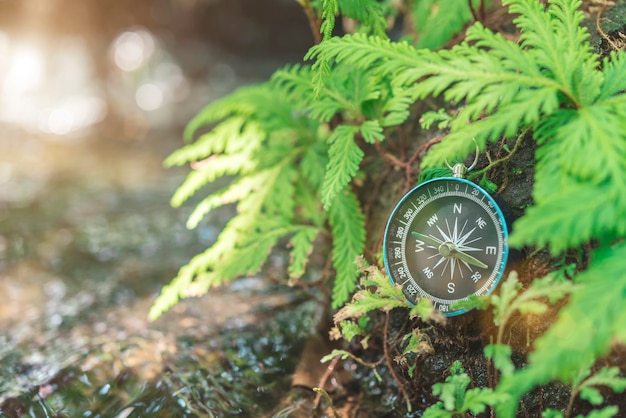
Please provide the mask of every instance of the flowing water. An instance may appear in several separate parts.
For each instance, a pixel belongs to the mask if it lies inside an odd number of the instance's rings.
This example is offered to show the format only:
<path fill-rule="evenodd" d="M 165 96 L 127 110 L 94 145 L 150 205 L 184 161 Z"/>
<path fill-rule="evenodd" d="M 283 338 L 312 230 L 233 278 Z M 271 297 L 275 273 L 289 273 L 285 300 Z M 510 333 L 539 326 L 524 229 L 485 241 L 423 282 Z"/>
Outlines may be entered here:
<path fill-rule="evenodd" d="M 305 339 L 314 327 L 318 305 L 309 296 L 275 284 L 285 261 L 278 253 L 261 276 L 243 278 L 199 298 L 184 301 L 152 324 L 146 314 L 159 291 L 192 256 L 213 243 L 234 208 L 217 209 L 193 232 L 183 226 L 193 205 L 172 209 L 168 200 L 186 174 L 186 169 L 163 169 L 162 160 L 182 143 L 182 126 L 202 105 L 242 84 L 263 80 L 287 59 L 263 56 L 235 56 L 194 39 L 172 40 L 131 24 L 94 53 L 93 39 L 82 35 L 24 38 L 0 28 L 0 52 L 9 59 L 0 62 L 0 335 L 0 417 L 120 417 L 263 416 L 276 408 L 290 388 L 291 378 Z"/>
<path fill-rule="evenodd" d="M 248 277 L 211 292 L 204 298 L 188 300 L 152 324 L 147 321 L 147 312 L 156 294 L 186 260 L 213 241 L 230 214 L 230 209 L 217 212 L 196 231 L 187 231 L 183 225 L 190 208 L 172 209 L 167 202 L 184 172 L 161 169 L 162 154 L 174 141 L 156 136 L 149 141 L 134 144 L 99 141 L 84 143 L 61 144 L 13 132 L 4 132 L 1 151 L 3 156 L 2 210 L 0 221 L 0 329 L 0 403 L 3 416 L 214 416 L 248 415 L 270 409 L 289 388 L 290 378 L 303 340 L 309 332 L 316 304 L 283 287 L 272 285 L 267 277 Z M 40 165 L 24 162 L 35 154 Z M 280 256 L 276 256 L 275 269 L 280 270 Z M 54 167 L 46 167 L 46 161 L 54 161 Z"/>

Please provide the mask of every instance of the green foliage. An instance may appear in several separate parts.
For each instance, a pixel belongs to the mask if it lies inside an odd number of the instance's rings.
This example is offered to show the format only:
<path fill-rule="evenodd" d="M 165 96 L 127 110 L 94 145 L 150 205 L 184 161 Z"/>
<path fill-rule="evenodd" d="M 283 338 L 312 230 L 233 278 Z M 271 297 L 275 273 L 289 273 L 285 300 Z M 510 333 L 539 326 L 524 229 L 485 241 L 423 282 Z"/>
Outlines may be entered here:
<path fill-rule="evenodd" d="M 236 204 L 237 213 L 209 249 L 191 260 L 158 298 L 151 312 L 152 319 L 173 305 L 180 297 L 202 294 L 210 287 L 259 270 L 275 245 L 286 243 L 291 252 L 288 270 L 291 285 L 305 276 L 308 259 L 319 236 L 332 236 L 332 263 L 335 273 L 332 306 L 339 309 L 355 290 L 358 274 L 355 259 L 365 251 L 365 219 L 351 185 L 370 146 L 386 141 L 392 127 L 406 123 L 415 102 L 435 95 L 459 107 L 453 114 L 442 110 L 423 115 L 423 124 L 449 130 L 444 140 L 432 147 L 422 162 L 422 178 L 437 174 L 443 162 L 464 159 L 477 145 L 483 151 L 487 144 L 531 132 L 537 147 L 533 203 L 515 224 L 509 243 L 513 246 L 547 247 L 555 257 L 592 241 L 594 249 L 583 272 L 573 271 L 573 283 L 559 279 L 557 273 L 534 281 L 524 291 L 514 274 L 502 283 L 500 292 L 488 299 L 475 298 L 466 303 L 479 308 L 492 307 L 499 335 L 484 353 L 502 373 L 496 390 L 468 389 L 467 375 L 457 365 L 453 374 L 433 390 L 442 402 L 428 409 L 430 416 L 451 416 L 495 406 L 499 416 L 515 416 L 519 398 L 535 387 L 553 380 L 573 381 L 582 398 L 598 401 L 592 377 L 576 381 L 581 365 L 589 365 L 609 351 L 613 343 L 626 343 L 626 274 L 626 76 L 625 53 L 613 53 L 602 60 L 591 50 L 578 0 L 505 0 L 522 36 L 516 43 L 477 23 L 467 29 L 465 40 L 449 49 L 435 50 L 464 28 L 471 15 L 468 1 L 414 1 L 408 10 L 415 33 L 401 42 L 390 41 L 385 33 L 396 3 L 371 0 L 321 0 L 311 3 L 321 25 L 322 41 L 305 56 L 313 65 L 294 65 L 278 70 L 267 83 L 242 89 L 202 110 L 188 126 L 185 137 L 192 142 L 169 156 L 167 165 L 192 164 L 192 171 L 171 200 L 177 207 L 218 179 L 228 179 L 228 184 L 198 201 L 187 225 L 195 228 L 210 211 L 223 205 Z M 371 311 L 409 307 L 400 289 L 394 287 L 377 267 L 366 268 L 360 291 L 336 314 L 337 334 L 349 339 L 367 336 L 366 325 L 358 321 Z M 542 314 L 557 300 L 569 295 L 569 300 L 547 332 L 537 341 L 525 368 L 517 371 L 511 361 L 511 348 L 502 343 L 502 334 L 513 314 Z M 355 20 L 354 33 L 340 37 L 331 36 L 340 16 Z M 424 319 L 438 319 L 429 302 L 420 301 L 410 312 Z M 423 336 L 419 332 L 407 334 L 407 354 L 419 349 Z M 608 407 L 589 416 L 608 416 L 615 411 Z"/>
<path fill-rule="evenodd" d="M 379 109 L 384 107 L 389 98 L 383 91 L 383 86 L 377 85 L 373 77 L 362 71 L 356 71 L 346 68 L 333 72 L 326 84 L 315 92 L 312 83 L 313 73 L 309 67 L 296 66 L 277 71 L 272 78 L 276 86 L 284 90 L 295 103 L 302 103 L 310 117 L 322 123 L 328 123 L 338 113 L 345 122 L 336 126 L 325 140 L 330 146 L 328 152 L 329 159 L 325 171 L 321 172 L 324 177 L 321 193 L 322 201 L 326 210 L 332 205 L 337 194 L 344 190 L 357 173 L 364 153 L 354 141 L 357 134 L 370 144 L 384 139 L 382 128 L 379 119 L 383 121 L 383 113 Z"/>
<path fill-rule="evenodd" d="M 592 256 L 593 260 L 588 269 L 575 277 L 576 286 L 571 294 L 569 303 L 561 311 L 556 320 L 542 337 L 535 342 L 535 350 L 528 357 L 528 366 L 512 375 L 502 379 L 497 389 L 500 392 L 513 394 L 512 402 L 502 406 L 501 414 L 506 415 L 515 409 L 518 399 L 535 385 L 543 384 L 555 379 L 570 380 L 582 365 L 592 364 L 595 359 L 608 353 L 613 343 L 617 341 L 626 342 L 626 334 L 623 326 L 626 315 L 624 308 L 624 300 L 626 293 L 626 243 L 597 249 Z"/>
<path fill-rule="evenodd" d="M 610 388 L 613 392 L 622 393 L 626 388 L 626 378 L 618 377 L 619 369 L 615 367 L 604 367 L 592 375 L 590 368 L 581 368 L 572 380 L 572 391 L 567 416 L 569 416 L 570 410 L 574 399 L 578 396 L 595 406 L 599 406 L 604 402 L 604 398 L 597 387 L 602 386 Z M 600 410 L 596 410 L 589 414 L 586 418 L 610 418 L 616 415 L 619 410 L 616 406 L 609 406 Z M 565 416 L 559 411 L 548 409 L 543 414 L 543 418 L 562 418 Z"/>
<path fill-rule="evenodd" d="M 418 33 L 417 40 L 414 44 L 417 48 L 437 49 L 445 45 L 452 37 L 460 32 L 472 19 L 469 0 L 449 0 L 445 1 L 437 0 L 423 0 L 421 1 L 415 1 L 411 15 L 413 19 L 415 30 Z M 480 1 L 470 0 L 475 7 Z"/>
<path fill-rule="evenodd" d="M 333 290 L 332 307 L 337 308 L 343 305 L 349 298 L 355 287 L 357 277 L 356 258 L 363 252 L 365 237 L 364 225 L 365 221 L 356 198 L 353 194 L 348 192 L 337 195 L 335 204 L 329 210 L 329 221 L 334 238 L 332 259 L 336 272 L 336 278 Z"/>
<path fill-rule="evenodd" d="M 569 376 L 577 367 L 607 353 L 613 340 L 626 341 L 623 326 L 626 293 L 623 288 L 626 266 L 624 246 L 619 240 L 626 233 L 626 93 L 626 58 L 615 52 L 601 62 L 588 43 L 586 29 L 580 25 L 584 15 L 578 10 L 581 1 L 554 0 L 547 5 L 531 0 L 508 0 L 503 2 L 517 16 L 515 23 L 521 32 L 520 43 L 511 42 L 477 23 L 467 30 L 466 41 L 448 50 L 437 51 L 419 50 L 406 43 L 357 34 L 329 40 L 311 50 L 310 55 L 343 66 L 361 68 L 388 80 L 395 95 L 409 98 L 405 104 L 433 94 L 463 106 L 449 123 L 450 133 L 441 143 L 434 146 L 424 160 L 425 167 L 465 157 L 475 145 L 467 139 L 474 138 L 481 149 L 490 141 L 513 137 L 529 128 L 538 144 L 533 197 L 535 202 L 517 222 L 509 244 L 548 246 L 554 255 L 596 239 L 599 245 L 587 270 L 576 277 L 570 302 L 544 337 L 538 341 L 527 368 L 515 372 L 501 381 L 500 393 L 513 392 L 512 400 L 498 407 L 502 416 L 513 416 L 519 397 L 536 385 Z M 521 299 L 515 309 L 531 312 L 544 311 L 545 303 Z M 498 313 L 502 321 L 510 309 L 502 306 Z"/>
<path fill-rule="evenodd" d="M 610 388 L 613 392 L 622 393 L 626 388 L 626 378 L 619 377 L 619 369 L 615 367 L 604 367 L 592 376 L 590 370 L 583 370 L 574 378 L 573 385 L 573 394 L 579 394 L 581 398 L 586 400 L 593 405 L 600 405 L 605 401 L 597 386 L 605 386 Z"/>
<path fill-rule="evenodd" d="M 464 417 L 467 412 L 475 414 L 484 412 L 487 406 L 494 406 L 501 402 L 507 395 L 501 395 L 488 388 L 474 388 L 466 390 L 471 380 L 458 360 L 451 365 L 450 371 L 450 375 L 446 378 L 444 383 L 437 383 L 433 385 L 433 395 L 438 396 L 441 401 L 427 408 L 422 416 L 425 418 L 457 418 Z"/>
<path fill-rule="evenodd" d="M 420 299 L 417 304 L 411 305 L 404 295 L 400 286 L 394 285 L 378 267 L 374 266 L 368 267 L 361 267 L 363 274 L 360 284 L 360 288 L 353 297 L 351 302 L 348 303 L 335 314 L 334 319 L 335 323 L 339 323 L 349 319 L 358 319 L 369 312 L 379 310 L 386 312 L 396 308 L 410 308 L 409 315 L 412 318 L 419 317 L 426 321 L 441 321 L 443 317 L 439 311 L 435 310 L 430 300 L 426 299 Z"/>
<path fill-rule="evenodd" d="M 321 175 L 303 176 L 300 170 L 316 172 L 327 163 L 327 149 L 319 137 L 323 132 L 316 121 L 298 116 L 287 94 L 266 84 L 241 89 L 233 94 L 208 106 L 190 123 L 186 134 L 189 139 L 201 126 L 217 123 L 215 128 L 203 134 L 194 142 L 174 152 L 166 161 L 166 165 L 179 165 L 191 162 L 194 168 L 172 198 L 172 203 L 178 207 L 206 184 L 227 176 L 232 180 L 228 185 L 212 193 L 197 204 L 189 219 L 188 226 L 195 227 L 208 212 L 222 205 L 236 204 L 238 213 L 224 228 L 214 245 L 190 261 L 164 290 L 151 309 L 150 317 L 155 318 L 174 304 L 182 297 L 205 293 L 208 288 L 243 275 L 256 273 L 262 266 L 272 248 L 284 237 L 290 237 L 291 257 L 289 272 L 294 279 L 302 276 L 315 238 L 325 229 L 326 216 L 315 197 L 320 185 Z M 361 249 L 347 249 L 355 253 Z"/>
<path fill-rule="evenodd" d="M 385 16 L 387 11 L 384 8 L 382 4 L 374 0 L 322 0 L 319 4 L 319 14 L 322 20 L 320 29 L 322 36 L 322 42 L 331 38 L 336 24 L 336 16 L 340 14 L 352 19 L 359 24 L 357 30 L 362 33 L 373 34 L 379 36 L 386 37 L 385 33 L 387 25 Z M 326 80 L 331 76 L 330 65 L 329 61 L 319 60 L 313 66 L 314 73 L 311 79 L 314 89 L 315 95 L 318 96 L 323 88 Z"/>

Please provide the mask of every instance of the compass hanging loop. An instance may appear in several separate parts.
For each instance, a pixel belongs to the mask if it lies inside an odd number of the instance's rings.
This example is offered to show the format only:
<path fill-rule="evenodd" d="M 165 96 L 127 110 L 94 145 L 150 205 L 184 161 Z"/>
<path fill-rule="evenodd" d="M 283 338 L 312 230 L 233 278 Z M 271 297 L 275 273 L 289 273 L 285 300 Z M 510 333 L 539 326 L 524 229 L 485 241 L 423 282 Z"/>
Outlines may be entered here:
<path fill-rule="evenodd" d="M 472 171 L 477 164 L 479 153 L 479 148 L 474 138 L 471 139 L 474 141 L 476 147 L 475 156 L 474 160 L 470 166 L 471 167 L 467 167 L 462 163 L 457 163 L 452 167 L 446 159 L 445 161 L 446 165 L 452 172 L 452 176 L 456 178 L 464 178 L 466 173 Z"/>

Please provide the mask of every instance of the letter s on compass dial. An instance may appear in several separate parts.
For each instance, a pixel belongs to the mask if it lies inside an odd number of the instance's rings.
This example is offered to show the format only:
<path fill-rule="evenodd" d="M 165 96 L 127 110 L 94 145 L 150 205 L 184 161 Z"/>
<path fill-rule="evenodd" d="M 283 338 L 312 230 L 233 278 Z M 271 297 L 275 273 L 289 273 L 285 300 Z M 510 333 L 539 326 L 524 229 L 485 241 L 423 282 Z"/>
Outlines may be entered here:
<path fill-rule="evenodd" d="M 447 177 L 428 181 L 417 186 L 403 197 L 393 211 L 388 221 L 384 238 L 384 262 L 391 281 L 402 286 L 405 295 L 412 304 L 422 297 L 431 299 L 435 307 L 447 316 L 462 314 L 466 310 L 452 310 L 451 305 L 472 295 L 487 295 L 491 293 L 503 274 L 508 256 L 507 225 L 501 210 L 491 196 L 479 186 L 463 178 Z"/>

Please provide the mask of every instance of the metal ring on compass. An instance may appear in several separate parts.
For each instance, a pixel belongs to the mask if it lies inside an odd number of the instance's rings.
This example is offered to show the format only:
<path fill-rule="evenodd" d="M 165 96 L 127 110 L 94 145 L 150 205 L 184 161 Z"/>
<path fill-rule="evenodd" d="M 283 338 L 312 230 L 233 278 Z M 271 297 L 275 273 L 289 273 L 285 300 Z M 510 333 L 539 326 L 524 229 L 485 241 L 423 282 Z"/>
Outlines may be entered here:
<path fill-rule="evenodd" d="M 475 138 L 472 138 L 472 141 L 474 141 L 476 149 L 475 152 L 475 156 L 474 160 L 470 166 L 465 168 L 464 172 L 469 172 L 474 169 L 477 164 L 479 155 L 479 147 L 477 143 L 476 142 Z M 457 171 L 449 164 L 449 163 L 446 158 L 445 162 L 448 168 L 454 173 Z"/>

